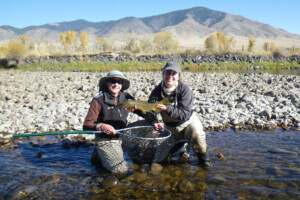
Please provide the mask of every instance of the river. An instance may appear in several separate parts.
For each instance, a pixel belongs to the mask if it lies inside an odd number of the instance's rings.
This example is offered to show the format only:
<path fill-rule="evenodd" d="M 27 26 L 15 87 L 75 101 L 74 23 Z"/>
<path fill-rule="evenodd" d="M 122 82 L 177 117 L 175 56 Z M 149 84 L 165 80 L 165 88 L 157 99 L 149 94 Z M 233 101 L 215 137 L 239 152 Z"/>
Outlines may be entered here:
<path fill-rule="evenodd" d="M 130 171 L 127 177 L 117 179 L 109 174 L 94 167 L 90 162 L 90 157 L 93 147 L 91 143 L 82 143 L 67 149 L 62 147 L 61 138 L 53 136 L 16 139 L 12 144 L 0 146 L 0 199 L 114 199 L 300 199 L 300 136 L 299 131 L 282 130 L 255 132 L 251 131 L 237 132 L 231 130 L 224 132 L 207 132 L 208 151 L 213 165 L 210 169 L 204 170 L 198 166 L 195 154 L 190 149 L 190 159 L 185 162 L 181 162 L 174 158 L 168 163 L 163 164 L 163 170 L 158 174 L 150 174 L 150 166 L 133 164 L 129 157 L 125 155 L 130 167 Z"/>

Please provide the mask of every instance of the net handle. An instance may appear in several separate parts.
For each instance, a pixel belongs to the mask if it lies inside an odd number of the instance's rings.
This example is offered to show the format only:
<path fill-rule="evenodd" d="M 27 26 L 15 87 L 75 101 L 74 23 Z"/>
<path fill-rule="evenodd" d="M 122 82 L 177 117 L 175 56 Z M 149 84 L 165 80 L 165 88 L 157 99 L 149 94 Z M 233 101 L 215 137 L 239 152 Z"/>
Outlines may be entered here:
<path fill-rule="evenodd" d="M 12 137 L 22 137 L 39 136 L 44 136 L 57 135 L 61 135 L 78 134 L 97 134 L 104 133 L 104 131 L 70 131 L 68 132 L 52 132 L 36 133 L 18 134 L 13 134 Z M 117 129 L 118 134 L 128 137 L 139 139 L 156 140 L 166 139 L 167 138 L 171 136 L 171 134 L 170 134 L 167 136 L 154 138 L 138 137 L 130 135 L 121 132 L 127 130 L 139 128 L 148 128 L 153 126 L 136 126 L 134 127 L 130 127 L 121 129 Z"/>

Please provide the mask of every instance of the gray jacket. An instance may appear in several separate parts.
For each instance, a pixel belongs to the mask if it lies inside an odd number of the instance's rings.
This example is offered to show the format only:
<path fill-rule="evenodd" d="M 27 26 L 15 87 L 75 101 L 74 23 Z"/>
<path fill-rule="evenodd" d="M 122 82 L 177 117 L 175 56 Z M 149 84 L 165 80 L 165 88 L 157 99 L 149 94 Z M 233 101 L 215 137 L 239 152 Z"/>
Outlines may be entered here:
<path fill-rule="evenodd" d="M 162 99 L 167 97 L 171 103 L 172 104 L 167 106 L 167 110 L 165 111 L 160 112 L 162 119 L 166 125 L 171 126 L 177 126 L 185 122 L 190 118 L 192 114 L 193 102 L 193 95 L 191 89 L 186 85 L 180 81 L 179 80 L 178 85 L 174 91 L 169 95 L 165 94 L 162 88 L 161 83 L 157 86 L 154 88 L 149 97 L 148 102 L 152 103 L 157 101 L 161 101 Z"/>

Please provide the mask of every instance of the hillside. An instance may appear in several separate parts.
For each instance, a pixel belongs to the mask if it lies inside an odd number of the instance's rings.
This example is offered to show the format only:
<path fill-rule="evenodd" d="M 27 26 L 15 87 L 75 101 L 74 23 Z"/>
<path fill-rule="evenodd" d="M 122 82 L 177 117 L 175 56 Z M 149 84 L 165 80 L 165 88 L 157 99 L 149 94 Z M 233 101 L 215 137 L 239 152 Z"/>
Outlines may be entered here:
<path fill-rule="evenodd" d="M 42 41 L 45 37 L 54 41 L 59 41 L 59 33 L 70 30 L 73 30 L 79 33 L 86 32 L 93 38 L 102 37 L 112 38 L 116 35 L 132 33 L 141 36 L 161 32 L 170 32 L 174 38 L 179 41 L 181 46 L 189 48 L 202 44 L 207 35 L 220 31 L 230 36 L 234 36 L 237 40 L 237 49 L 242 45 L 247 45 L 248 36 L 252 35 L 258 39 L 258 44 L 268 41 L 275 41 L 280 46 L 284 46 L 289 47 L 294 46 L 300 49 L 300 35 L 290 33 L 284 30 L 275 28 L 270 25 L 249 19 L 241 16 L 213 10 L 202 7 L 196 7 L 190 9 L 180 10 L 159 15 L 142 18 L 128 17 L 114 21 L 90 22 L 83 20 L 79 20 L 67 22 L 51 23 L 39 26 L 31 26 L 21 29 L 16 28 L 9 26 L 0 26 L 0 42 L 8 40 L 17 39 L 19 35 L 25 34 L 36 41 Z"/>

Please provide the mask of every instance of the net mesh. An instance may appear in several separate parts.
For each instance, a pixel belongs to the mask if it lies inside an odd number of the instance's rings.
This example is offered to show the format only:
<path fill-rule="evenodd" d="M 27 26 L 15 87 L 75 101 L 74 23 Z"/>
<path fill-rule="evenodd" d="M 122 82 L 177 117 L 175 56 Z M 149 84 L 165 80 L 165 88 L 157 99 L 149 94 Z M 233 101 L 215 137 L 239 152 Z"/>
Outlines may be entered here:
<path fill-rule="evenodd" d="M 122 142 L 123 148 L 127 153 L 134 163 L 143 164 L 149 164 L 157 162 L 157 163 L 161 162 L 165 160 L 169 154 L 170 150 L 174 143 L 174 140 L 170 131 L 166 129 L 162 131 L 157 131 L 151 126 L 137 126 L 123 131 L 120 135 Z"/>

